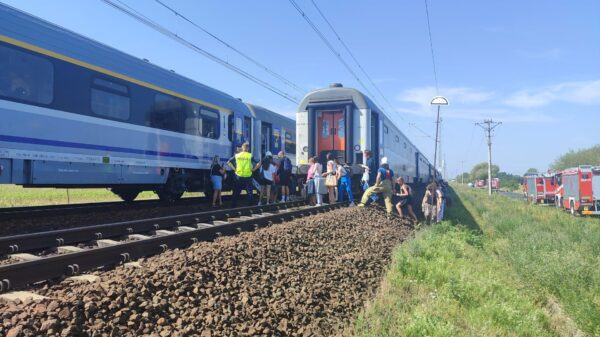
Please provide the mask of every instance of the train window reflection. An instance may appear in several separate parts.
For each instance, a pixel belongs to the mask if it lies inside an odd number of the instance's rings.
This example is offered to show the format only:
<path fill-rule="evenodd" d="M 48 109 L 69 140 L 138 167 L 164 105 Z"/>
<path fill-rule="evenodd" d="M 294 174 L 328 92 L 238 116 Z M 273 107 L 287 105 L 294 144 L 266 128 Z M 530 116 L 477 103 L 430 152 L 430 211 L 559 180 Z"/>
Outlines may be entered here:
<path fill-rule="evenodd" d="M 23 52 L 2 46 L 0 46 L 0 96 L 6 97 L 29 102 L 41 104 L 50 104 L 53 99 L 54 68 L 52 63 L 46 59 Z"/>

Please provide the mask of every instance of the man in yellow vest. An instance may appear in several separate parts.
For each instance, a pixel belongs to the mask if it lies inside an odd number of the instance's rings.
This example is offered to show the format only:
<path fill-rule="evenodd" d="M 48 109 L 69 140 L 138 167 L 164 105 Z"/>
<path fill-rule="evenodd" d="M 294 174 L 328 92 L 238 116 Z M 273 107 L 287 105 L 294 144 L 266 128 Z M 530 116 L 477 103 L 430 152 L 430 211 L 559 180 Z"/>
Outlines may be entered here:
<path fill-rule="evenodd" d="M 250 147 L 249 143 L 244 143 L 241 148 L 241 151 L 234 155 L 227 163 L 235 172 L 234 181 L 234 185 L 232 201 L 232 207 L 236 207 L 239 196 L 242 188 L 245 188 L 247 193 L 248 206 L 252 205 L 252 170 L 253 166 L 251 153 L 249 152 Z"/>

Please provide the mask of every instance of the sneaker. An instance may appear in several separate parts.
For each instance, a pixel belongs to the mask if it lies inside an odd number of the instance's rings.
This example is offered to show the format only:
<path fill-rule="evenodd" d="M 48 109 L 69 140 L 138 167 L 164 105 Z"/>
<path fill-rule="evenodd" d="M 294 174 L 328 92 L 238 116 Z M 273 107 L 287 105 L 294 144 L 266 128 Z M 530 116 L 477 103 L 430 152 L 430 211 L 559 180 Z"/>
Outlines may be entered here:
<path fill-rule="evenodd" d="M 360 203 L 356 206 L 360 207 L 364 207 L 366 205 L 362 203 Z"/>
<path fill-rule="evenodd" d="M 349 205 L 349 207 L 354 207 L 357 205 L 353 202 L 352 201 Z"/>
<path fill-rule="evenodd" d="M 314 206 L 319 207 L 323 205 L 319 203 Z"/>
<path fill-rule="evenodd" d="M 280 202 L 282 203 L 286 202 L 284 197 L 282 197 Z"/>
<path fill-rule="evenodd" d="M 257 206 L 261 206 L 262 205 L 262 201 L 259 201 L 257 205 Z"/>

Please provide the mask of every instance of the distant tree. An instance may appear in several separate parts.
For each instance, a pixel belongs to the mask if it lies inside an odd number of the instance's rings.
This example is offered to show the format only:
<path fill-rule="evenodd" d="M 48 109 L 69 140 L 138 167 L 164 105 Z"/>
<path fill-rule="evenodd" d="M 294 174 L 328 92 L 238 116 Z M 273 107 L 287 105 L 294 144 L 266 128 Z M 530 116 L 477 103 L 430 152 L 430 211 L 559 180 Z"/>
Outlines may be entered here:
<path fill-rule="evenodd" d="M 552 169 L 557 170 L 562 170 L 567 168 L 574 167 L 581 165 L 589 165 L 600 166 L 600 145 L 597 145 L 587 149 L 583 149 L 575 151 L 574 150 L 570 150 L 556 159 L 551 166 Z"/>
<path fill-rule="evenodd" d="M 540 172 L 535 168 L 530 168 L 524 173 L 529 174 L 536 174 Z"/>
<path fill-rule="evenodd" d="M 470 173 L 470 177 L 472 181 L 484 179 L 487 179 L 488 175 L 488 164 L 485 162 L 481 162 L 483 163 L 476 164 L 472 169 Z M 499 171 L 499 167 L 496 165 L 492 165 L 491 169 L 492 171 L 492 176 L 496 178 Z"/>
<path fill-rule="evenodd" d="M 523 179 L 523 177 L 504 172 L 499 172 L 497 176 L 500 180 L 501 184 L 501 188 L 512 191 L 519 190 Z"/>
<path fill-rule="evenodd" d="M 466 172 L 463 173 L 458 175 L 456 178 L 457 183 L 462 183 L 464 181 L 465 184 L 469 182 L 470 180 L 470 173 Z"/>

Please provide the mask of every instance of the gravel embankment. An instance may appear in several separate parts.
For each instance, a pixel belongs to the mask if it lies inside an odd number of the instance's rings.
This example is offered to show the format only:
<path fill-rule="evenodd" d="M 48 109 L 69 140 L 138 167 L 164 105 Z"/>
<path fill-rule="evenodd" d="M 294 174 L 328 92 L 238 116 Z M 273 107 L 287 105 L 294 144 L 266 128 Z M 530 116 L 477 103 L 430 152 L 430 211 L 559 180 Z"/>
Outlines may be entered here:
<path fill-rule="evenodd" d="M 389 220 L 381 210 L 369 207 L 341 209 L 232 237 L 222 238 L 212 243 L 200 243 L 184 250 L 176 250 L 142 261 L 143 268 L 119 268 L 100 274 L 101 280 L 92 284 L 73 284 L 65 282 L 37 291 L 50 299 L 26 303 L 0 303 L 0 333 L 11 337 L 36 335 L 61 336 L 244 336 L 325 336 L 341 334 L 376 289 L 390 257 L 392 248 L 411 235 L 413 225 L 396 217 Z"/>

